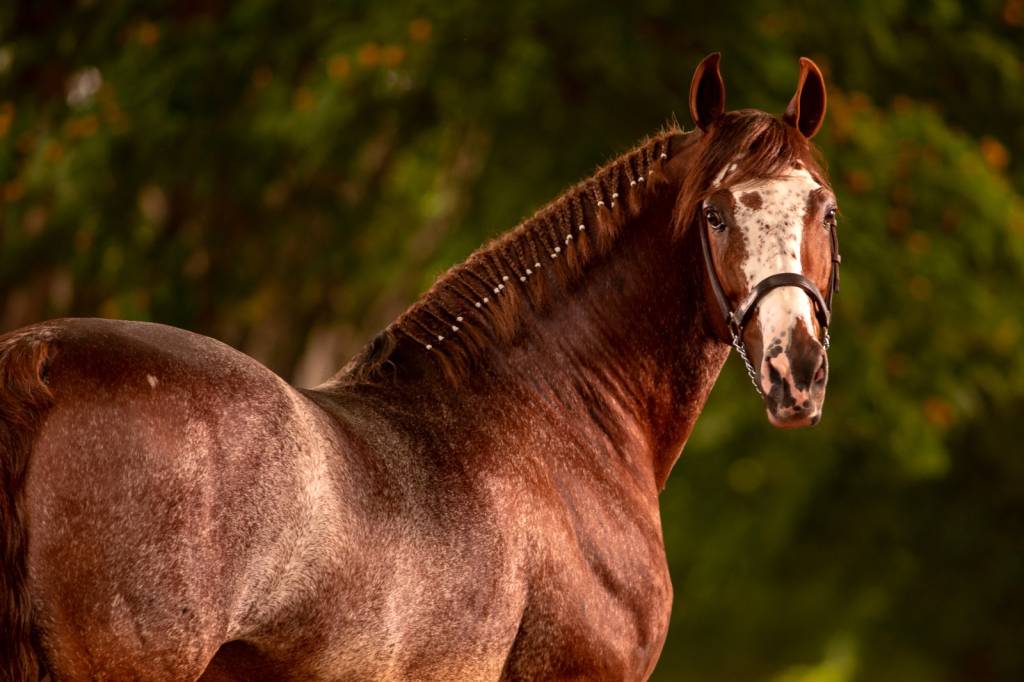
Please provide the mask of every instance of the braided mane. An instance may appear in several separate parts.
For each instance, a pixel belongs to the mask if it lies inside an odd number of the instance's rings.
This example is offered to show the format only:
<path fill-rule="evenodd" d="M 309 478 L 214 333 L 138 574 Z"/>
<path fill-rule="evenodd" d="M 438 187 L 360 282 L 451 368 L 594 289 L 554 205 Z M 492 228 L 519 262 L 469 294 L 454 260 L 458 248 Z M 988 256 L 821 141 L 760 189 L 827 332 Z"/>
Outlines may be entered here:
<path fill-rule="evenodd" d="M 666 184 L 662 165 L 671 155 L 673 138 L 679 138 L 683 132 L 674 125 L 600 168 L 593 176 L 576 184 L 513 229 L 487 242 L 460 264 L 453 266 L 414 304 L 382 332 L 339 373 L 335 380 L 350 383 L 376 380 L 403 336 L 439 362 L 449 380 L 458 381 L 485 349 L 513 338 L 522 326 L 526 313 L 542 311 L 555 285 L 569 286 L 578 281 L 589 264 L 612 247 L 626 218 L 639 212 L 646 198 Z"/>

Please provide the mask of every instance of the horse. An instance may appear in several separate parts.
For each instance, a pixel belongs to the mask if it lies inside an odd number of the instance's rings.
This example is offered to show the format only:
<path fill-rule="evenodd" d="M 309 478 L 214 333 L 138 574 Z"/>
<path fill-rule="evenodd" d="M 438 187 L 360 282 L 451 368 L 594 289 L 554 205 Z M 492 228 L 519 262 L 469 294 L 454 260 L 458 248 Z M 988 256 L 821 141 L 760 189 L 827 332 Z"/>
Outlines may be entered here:
<path fill-rule="evenodd" d="M 802 58 L 796 91 L 781 117 L 751 109 L 727 110 L 717 52 L 699 63 L 690 85 L 691 132 L 671 125 L 612 162 L 452 269 L 330 379 L 314 389 L 295 389 L 256 361 L 213 339 L 154 323 L 62 318 L 0 336 L 0 455 L 1 669 L 4 679 L 400 680 L 643 679 L 651 675 L 666 636 L 672 599 L 658 500 L 732 346 L 741 355 L 774 426 L 811 426 L 820 418 L 828 372 L 828 324 L 837 278 L 836 201 L 813 141 L 827 110 L 824 78 L 814 62 Z"/>

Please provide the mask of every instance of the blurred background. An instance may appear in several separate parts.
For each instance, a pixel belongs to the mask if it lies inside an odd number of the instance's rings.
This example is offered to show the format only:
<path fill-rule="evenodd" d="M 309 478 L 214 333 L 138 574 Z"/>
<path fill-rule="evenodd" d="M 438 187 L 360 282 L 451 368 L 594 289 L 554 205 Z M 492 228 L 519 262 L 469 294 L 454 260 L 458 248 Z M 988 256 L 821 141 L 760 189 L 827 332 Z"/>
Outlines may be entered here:
<path fill-rule="evenodd" d="M 675 116 L 688 128 L 687 89 L 699 58 L 720 49 L 730 106 L 781 111 L 794 90 L 799 55 L 814 57 L 829 81 L 829 112 L 820 141 L 840 197 L 844 284 L 836 302 L 831 384 L 823 423 L 808 432 L 773 431 L 733 356 L 663 494 L 663 521 L 677 599 L 656 680 L 817 680 L 1024 680 L 1024 278 L 1024 0 L 883 0 L 818 6 L 802 0 L 726 2 L 639 0 L 602 6 L 580 1 L 319 2 L 188 0 L 146 3 L 48 0 L 0 5 L 0 332 L 57 315 L 98 316 L 159 321 L 214 336 L 258 358 L 290 381 L 310 387 L 326 378 L 452 264 Z"/>

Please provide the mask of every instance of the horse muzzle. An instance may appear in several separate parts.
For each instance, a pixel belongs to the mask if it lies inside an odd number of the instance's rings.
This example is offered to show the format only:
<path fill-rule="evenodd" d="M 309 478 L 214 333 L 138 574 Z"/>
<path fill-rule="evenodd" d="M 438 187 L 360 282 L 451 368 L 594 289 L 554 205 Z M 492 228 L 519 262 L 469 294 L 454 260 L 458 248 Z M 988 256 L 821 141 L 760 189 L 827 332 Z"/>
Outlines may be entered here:
<path fill-rule="evenodd" d="M 828 358 L 824 347 L 818 340 L 803 330 L 803 325 L 798 325 L 792 341 L 787 349 L 775 348 L 765 354 L 761 364 L 759 379 L 769 421 L 775 426 L 781 428 L 798 428 L 816 425 L 821 417 L 828 375 Z"/>

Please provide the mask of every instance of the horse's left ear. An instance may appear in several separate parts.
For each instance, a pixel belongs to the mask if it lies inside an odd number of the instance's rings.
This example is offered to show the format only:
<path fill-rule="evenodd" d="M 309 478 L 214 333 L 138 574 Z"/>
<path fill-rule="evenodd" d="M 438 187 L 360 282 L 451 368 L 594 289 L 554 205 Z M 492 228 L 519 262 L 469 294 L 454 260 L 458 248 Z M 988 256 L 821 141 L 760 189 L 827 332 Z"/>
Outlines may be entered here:
<path fill-rule="evenodd" d="M 824 120 L 826 108 L 826 91 L 823 77 L 819 68 L 812 60 L 801 56 L 799 78 L 795 94 L 787 106 L 783 119 L 786 123 L 795 127 L 807 138 L 813 137 L 820 129 Z"/>

